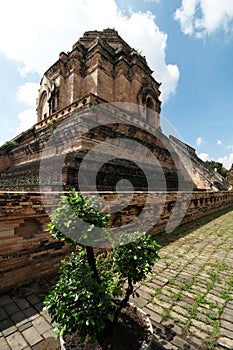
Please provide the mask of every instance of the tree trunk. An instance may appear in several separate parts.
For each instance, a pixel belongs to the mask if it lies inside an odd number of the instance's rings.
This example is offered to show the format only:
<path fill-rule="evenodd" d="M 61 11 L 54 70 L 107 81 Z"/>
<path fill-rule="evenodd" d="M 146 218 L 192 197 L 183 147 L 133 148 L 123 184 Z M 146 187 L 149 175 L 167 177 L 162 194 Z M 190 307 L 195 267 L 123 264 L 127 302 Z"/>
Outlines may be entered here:
<path fill-rule="evenodd" d="M 95 260 L 94 251 L 93 247 L 87 246 L 86 249 L 87 256 L 89 265 L 94 273 L 93 276 L 96 280 L 99 284 L 100 282 L 100 280 L 98 272 L 96 266 Z"/>

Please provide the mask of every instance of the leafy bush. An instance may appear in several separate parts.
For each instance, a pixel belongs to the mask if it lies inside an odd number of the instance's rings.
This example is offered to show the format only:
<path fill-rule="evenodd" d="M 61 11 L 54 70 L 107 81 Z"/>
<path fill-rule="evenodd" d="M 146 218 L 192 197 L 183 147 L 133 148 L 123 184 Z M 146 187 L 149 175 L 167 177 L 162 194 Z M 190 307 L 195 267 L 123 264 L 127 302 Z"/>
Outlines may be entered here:
<path fill-rule="evenodd" d="M 0 147 L 6 150 L 8 152 L 17 146 L 18 146 L 18 142 L 14 141 L 7 141 Z"/>
<path fill-rule="evenodd" d="M 112 247 L 98 254 L 94 252 L 93 247 L 80 243 L 80 238 L 88 241 L 89 236 L 94 239 L 95 230 L 99 228 L 105 231 L 106 236 L 109 232 L 108 223 L 110 215 L 103 211 L 99 202 L 94 198 L 86 198 L 72 189 L 67 196 L 63 197 L 58 207 L 52 214 L 52 220 L 48 228 L 55 238 L 66 241 L 72 245 L 74 250 L 69 257 L 62 262 L 60 272 L 60 279 L 45 300 L 45 305 L 52 317 L 58 324 L 55 330 L 57 335 L 70 334 L 78 330 L 81 341 L 89 335 L 93 341 L 100 338 L 101 332 L 110 324 L 117 323 L 122 308 L 126 307 L 130 297 L 134 292 L 135 283 L 142 281 L 151 270 L 154 263 L 159 258 L 158 253 L 159 247 L 152 237 L 144 233 L 135 232 L 131 233 L 121 233 L 118 238 L 112 240 Z M 113 313 L 112 302 L 114 297 L 123 297 Z M 73 237 L 76 241 L 71 238 L 74 231 L 78 233 Z M 129 239 L 129 234 L 131 243 L 127 243 Z M 63 233 L 68 231 L 68 236 Z M 90 224 L 84 226 L 84 222 Z M 73 232 L 69 231 L 72 227 Z"/>

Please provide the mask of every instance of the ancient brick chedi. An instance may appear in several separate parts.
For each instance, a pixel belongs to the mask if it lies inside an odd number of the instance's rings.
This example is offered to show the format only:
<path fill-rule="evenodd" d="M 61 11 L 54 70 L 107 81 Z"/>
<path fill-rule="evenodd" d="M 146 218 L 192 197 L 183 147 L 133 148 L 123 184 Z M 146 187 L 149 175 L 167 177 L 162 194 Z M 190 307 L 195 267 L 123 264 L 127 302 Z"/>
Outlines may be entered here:
<path fill-rule="evenodd" d="M 183 223 L 232 204 L 233 192 L 228 191 L 228 184 L 223 178 L 207 167 L 197 156 L 194 149 L 173 136 L 169 138 L 163 134 L 160 124 L 161 103 L 159 99 L 160 93 L 160 85 L 154 78 L 145 58 L 123 40 L 115 30 L 108 29 L 103 31 L 90 31 L 77 41 L 69 53 L 61 53 L 58 60 L 43 75 L 37 101 L 37 109 L 38 119 L 35 125 L 0 148 L 0 241 L 0 290 L 7 289 L 14 285 L 24 283 L 32 279 L 57 269 L 60 259 L 66 252 L 66 247 L 52 239 L 45 230 L 49 219 L 41 198 L 42 193 L 53 193 L 59 197 L 59 192 L 73 188 L 80 189 L 80 185 L 87 192 L 99 191 L 102 198 L 108 198 L 110 202 L 115 198 L 117 185 L 120 180 L 127 179 L 122 184 L 122 191 L 119 195 L 120 202 L 131 196 L 132 185 L 135 192 L 127 207 L 112 214 L 111 223 L 116 226 L 132 221 L 146 208 L 144 216 L 152 234 L 165 229 L 168 222 L 177 220 L 174 214 L 184 210 Z M 161 215 L 155 223 L 153 220 L 155 211 L 161 210 Z M 185 208 L 185 202 L 188 197 L 189 207 Z M 177 200 L 180 206 L 174 211 Z M 183 190 L 183 197 L 176 193 Z M 79 178 L 80 168 L 84 175 Z M 93 179 L 97 187 L 93 187 Z"/>
<path fill-rule="evenodd" d="M 17 137 L 6 147 L 0 148 L 0 190 L 14 190 L 39 191 L 39 174 L 40 162 L 42 158 L 48 159 L 47 167 L 50 174 L 54 173 L 50 160 L 61 158 L 65 152 L 63 168 L 62 183 L 65 188 L 78 187 L 77 171 L 85 155 L 93 146 L 109 137 L 120 138 L 124 135 L 135 141 L 138 145 L 142 144 L 149 149 L 159 162 L 166 179 L 166 190 L 177 190 L 177 151 L 183 153 L 183 158 L 188 157 L 192 162 L 192 172 L 188 167 L 182 174 L 183 182 L 192 182 L 195 189 L 227 189 L 227 185 L 224 179 L 208 168 L 196 157 L 195 150 L 175 138 L 168 140 L 161 131 L 160 124 L 161 103 L 159 99 L 160 93 L 159 89 L 160 85 L 152 76 L 152 72 L 147 63 L 145 58 L 123 40 L 115 30 L 108 29 L 101 32 L 97 31 L 87 32 L 74 44 L 71 53 L 61 53 L 58 60 L 47 70 L 42 78 L 37 103 L 38 122 L 33 127 Z M 99 173 L 102 180 L 98 190 L 110 190 L 118 180 L 125 177 L 133 181 L 135 189 L 144 190 L 147 186 L 140 169 L 131 162 L 126 163 L 115 159 L 102 166 Z M 129 111 L 125 113 L 107 110 L 104 118 L 101 113 L 102 119 L 96 121 L 96 111 L 93 107 L 108 102 L 120 102 L 139 106 L 138 110 Z M 142 169 L 146 168 L 151 175 L 156 168 L 151 166 L 151 159 L 145 157 L 139 149 L 134 149 L 135 154 L 133 160 L 138 159 Z M 48 140 L 53 132 L 59 126 L 59 140 L 56 148 L 45 154 L 44 149 Z M 47 189 L 57 187 L 57 180 L 48 176 L 47 182 Z M 156 190 L 161 190 L 160 178 L 159 173 L 154 182 L 151 189 Z M 93 160 L 97 164 L 102 164 L 101 154 L 97 154 Z M 74 144 L 75 137 L 79 140 Z M 123 146 L 118 145 L 119 149 Z M 117 173 L 122 175 L 113 175 Z"/>

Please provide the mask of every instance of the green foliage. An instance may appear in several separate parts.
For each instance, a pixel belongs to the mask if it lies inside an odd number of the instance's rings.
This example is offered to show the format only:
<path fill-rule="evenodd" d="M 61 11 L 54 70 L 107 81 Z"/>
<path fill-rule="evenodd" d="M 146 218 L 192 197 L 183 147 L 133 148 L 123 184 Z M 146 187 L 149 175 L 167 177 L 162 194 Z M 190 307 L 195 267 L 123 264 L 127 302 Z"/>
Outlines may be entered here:
<path fill-rule="evenodd" d="M 225 167 L 224 168 L 222 163 L 211 160 L 212 161 L 207 161 L 205 162 L 208 166 L 214 170 L 216 169 L 216 171 L 224 177 L 226 177 L 228 171 Z"/>
<path fill-rule="evenodd" d="M 18 142 L 14 141 L 8 141 L 4 143 L 1 147 L 2 148 L 9 152 L 11 150 L 17 146 L 18 146 Z"/>
<path fill-rule="evenodd" d="M 44 302 L 47 309 L 52 316 L 52 321 L 59 323 L 55 330 L 56 334 L 59 335 L 75 332 L 78 327 L 80 339 L 83 341 L 88 333 L 94 342 L 96 332 L 97 333 L 104 329 L 106 320 L 109 314 L 110 301 L 110 297 L 106 292 L 105 287 L 103 282 L 99 283 L 93 277 L 93 272 L 88 263 L 85 251 L 79 249 L 78 253 L 72 253 L 68 259 L 63 261 L 60 272 L 60 278 L 55 287 L 47 297 Z"/>
<path fill-rule="evenodd" d="M 154 265 L 155 261 L 159 259 L 158 253 L 159 245 L 155 242 L 151 236 L 145 233 L 133 232 L 135 233 L 120 234 L 119 239 L 117 242 L 118 246 L 113 249 L 113 259 L 115 268 L 117 272 L 121 274 L 123 278 L 131 278 L 134 284 L 146 278 L 146 275 L 152 271 L 152 266 Z M 131 242 L 126 244 L 130 238 Z"/>
<path fill-rule="evenodd" d="M 72 189 L 67 196 L 63 196 L 56 210 L 51 215 L 51 221 L 48 226 L 48 231 L 52 233 L 54 237 L 59 240 L 63 240 L 69 243 L 80 242 L 84 244 L 91 241 L 94 242 L 96 238 L 101 239 L 101 230 L 98 228 L 107 228 L 110 214 L 104 213 L 101 209 L 101 205 L 95 197 L 86 198 L 81 194 Z"/>
<path fill-rule="evenodd" d="M 92 247 L 77 242 L 95 240 L 96 234 L 101 229 L 105 234 L 109 232 L 108 224 L 110 215 L 103 212 L 100 204 L 95 197 L 87 198 L 76 192 L 72 189 L 67 196 L 62 197 L 58 207 L 52 214 L 48 230 L 57 239 L 71 243 L 75 250 L 67 259 L 62 262 L 60 273 L 60 278 L 55 287 L 45 300 L 45 304 L 54 321 L 58 323 L 56 330 L 57 335 L 71 333 L 77 330 L 82 341 L 88 334 L 94 341 L 109 322 L 116 322 L 118 318 L 122 308 L 126 306 L 130 295 L 134 293 L 133 285 L 145 279 L 147 274 L 151 272 L 153 265 L 158 258 L 159 245 L 148 234 L 136 232 L 119 234 L 118 238 L 112 241 L 112 248 L 95 255 Z M 112 314 L 111 297 L 124 297 L 114 315 Z M 127 280 L 128 287 L 124 285 Z"/>

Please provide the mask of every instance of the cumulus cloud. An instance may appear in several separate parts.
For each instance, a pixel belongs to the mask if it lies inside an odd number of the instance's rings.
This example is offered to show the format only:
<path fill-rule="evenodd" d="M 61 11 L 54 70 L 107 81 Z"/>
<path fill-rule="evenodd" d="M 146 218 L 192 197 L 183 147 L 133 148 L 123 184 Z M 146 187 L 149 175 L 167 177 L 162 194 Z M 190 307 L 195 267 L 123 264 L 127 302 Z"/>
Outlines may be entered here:
<path fill-rule="evenodd" d="M 233 153 L 230 154 L 219 158 L 218 159 L 217 161 L 223 164 L 223 165 L 226 169 L 230 169 L 232 164 L 233 164 Z"/>
<path fill-rule="evenodd" d="M 210 160 L 210 158 L 209 154 L 205 153 L 202 153 L 198 154 L 198 157 L 204 161 Z"/>
<path fill-rule="evenodd" d="M 196 140 L 196 145 L 198 146 L 202 146 L 204 142 L 202 137 L 198 137 Z"/>
<path fill-rule="evenodd" d="M 182 6 L 176 10 L 174 17 L 180 24 L 182 32 L 187 35 L 195 35 L 200 38 L 206 35 L 210 35 L 220 29 L 226 32 L 232 32 L 233 14 L 233 0 L 221 0 L 223 1 L 215 0 L 182 0 Z"/>
<path fill-rule="evenodd" d="M 30 106 L 34 106 L 36 101 L 36 99 L 38 96 L 39 84 L 32 82 L 26 82 L 26 83 L 20 86 L 19 87 L 17 91 L 17 96 L 18 100 Z"/>
<path fill-rule="evenodd" d="M 64 1 L 60 0 L 37 0 L 33 1 L 29 0 L 7 0 L 1 8 L 0 17 L 0 31 L 5 34 L 0 36 L 0 51 L 9 58 L 18 62 L 22 74 L 26 74 L 30 72 L 38 72 L 41 76 L 58 58 L 58 54 L 62 51 L 71 50 L 72 46 L 85 31 L 92 30 L 102 30 L 108 27 L 114 27 L 127 42 L 136 49 L 142 50 L 154 72 L 155 79 L 163 83 L 161 86 L 161 98 L 164 102 L 170 95 L 174 94 L 179 78 L 179 68 L 174 64 L 166 64 L 166 57 L 167 35 L 161 31 L 156 23 L 156 18 L 149 12 L 134 12 L 127 16 L 122 14 L 117 7 L 115 0 L 66 0 L 64 13 Z M 99 10 L 104 7 L 104 11 Z"/>
<path fill-rule="evenodd" d="M 36 123 L 36 113 L 34 109 L 32 108 L 28 109 L 27 109 L 22 112 L 18 114 L 17 118 L 19 121 L 19 125 L 16 130 L 16 135 L 17 135 L 26 130 L 32 126 Z"/>
<path fill-rule="evenodd" d="M 222 142 L 219 138 L 217 141 L 217 145 L 220 145 L 218 146 L 222 145 Z"/>

